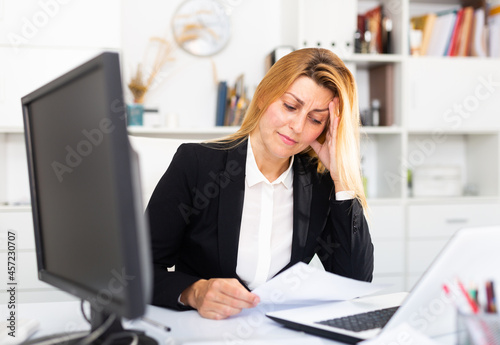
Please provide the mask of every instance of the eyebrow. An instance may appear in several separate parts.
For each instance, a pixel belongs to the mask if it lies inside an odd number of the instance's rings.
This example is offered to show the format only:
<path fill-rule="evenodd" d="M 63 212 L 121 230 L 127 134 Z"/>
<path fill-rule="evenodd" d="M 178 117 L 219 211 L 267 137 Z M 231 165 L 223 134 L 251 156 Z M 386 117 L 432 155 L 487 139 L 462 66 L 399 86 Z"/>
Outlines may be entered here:
<path fill-rule="evenodd" d="M 290 92 L 285 92 L 285 94 L 287 94 L 293 97 L 299 104 L 303 106 L 305 104 L 302 100 L 292 93 Z M 312 112 L 320 112 L 329 111 L 329 108 L 325 108 L 327 109 L 313 109 Z"/>

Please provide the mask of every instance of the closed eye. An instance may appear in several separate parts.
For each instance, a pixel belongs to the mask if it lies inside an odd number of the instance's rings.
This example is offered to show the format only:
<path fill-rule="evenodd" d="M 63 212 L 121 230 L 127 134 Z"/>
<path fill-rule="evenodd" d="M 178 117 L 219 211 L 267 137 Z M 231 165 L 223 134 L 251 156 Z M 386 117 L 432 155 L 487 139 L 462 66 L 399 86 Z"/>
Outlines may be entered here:
<path fill-rule="evenodd" d="M 286 103 L 284 103 L 285 108 L 290 111 L 292 111 L 296 110 L 296 108 Z"/>
<path fill-rule="evenodd" d="M 317 124 L 321 125 L 323 122 L 319 120 L 314 118 L 315 117 L 310 117 L 311 121 L 315 124 Z"/>

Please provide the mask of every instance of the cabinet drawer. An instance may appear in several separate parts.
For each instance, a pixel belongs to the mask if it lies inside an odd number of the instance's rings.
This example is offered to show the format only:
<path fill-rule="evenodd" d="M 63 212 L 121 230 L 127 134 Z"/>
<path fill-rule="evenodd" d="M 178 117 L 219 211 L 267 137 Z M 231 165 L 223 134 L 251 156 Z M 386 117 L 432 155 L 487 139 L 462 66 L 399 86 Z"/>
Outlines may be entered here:
<path fill-rule="evenodd" d="M 372 238 L 389 238 L 393 239 L 397 238 L 400 239 L 404 238 L 404 210 L 403 206 L 370 206 L 370 220 L 369 227 Z"/>
<path fill-rule="evenodd" d="M 34 240 L 34 235 L 32 217 L 31 212 L 27 211 L 16 211 L 14 212 L 0 212 L 0 245 L 1 243 L 0 251 L 3 252 L 7 250 L 7 241 L 8 231 L 15 231 L 16 235 L 16 250 L 35 249 Z"/>
<path fill-rule="evenodd" d="M 409 207 L 409 234 L 410 238 L 434 237 L 449 237 L 457 230 L 464 227 L 479 226 L 496 225 L 500 224 L 500 217 L 498 210 L 500 205 L 496 204 L 467 204 L 463 205 L 413 205 Z"/>

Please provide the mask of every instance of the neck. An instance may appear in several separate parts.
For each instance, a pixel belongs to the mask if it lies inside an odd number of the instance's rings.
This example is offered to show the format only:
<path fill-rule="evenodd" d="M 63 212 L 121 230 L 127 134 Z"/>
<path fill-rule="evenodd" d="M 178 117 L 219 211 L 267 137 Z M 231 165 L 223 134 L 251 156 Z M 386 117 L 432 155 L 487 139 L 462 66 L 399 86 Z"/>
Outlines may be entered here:
<path fill-rule="evenodd" d="M 281 158 L 275 157 L 269 154 L 264 148 L 261 144 L 259 140 L 252 136 L 251 144 L 253 153 L 257 166 L 260 171 L 266 178 L 270 182 L 274 181 L 284 172 L 288 169 L 290 162 L 290 157 L 286 158 Z"/>

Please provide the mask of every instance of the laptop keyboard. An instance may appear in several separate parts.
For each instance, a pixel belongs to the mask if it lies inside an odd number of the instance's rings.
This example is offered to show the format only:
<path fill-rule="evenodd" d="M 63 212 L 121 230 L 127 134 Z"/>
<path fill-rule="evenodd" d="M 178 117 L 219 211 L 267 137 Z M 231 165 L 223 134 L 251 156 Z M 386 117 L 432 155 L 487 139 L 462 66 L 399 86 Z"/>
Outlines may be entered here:
<path fill-rule="evenodd" d="M 357 314 L 349 316 L 337 318 L 321 321 L 315 323 L 343 329 L 356 332 L 359 332 L 377 328 L 381 328 L 385 326 L 389 320 L 399 307 L 390 307 L 392 308 L 387 308 L 364 313 Z"/>

